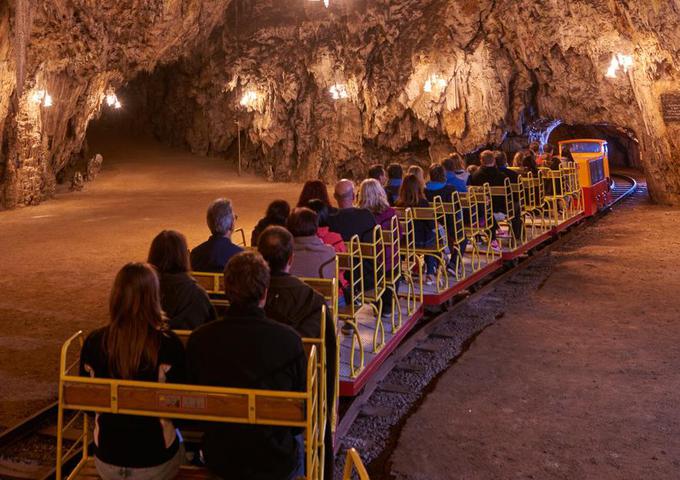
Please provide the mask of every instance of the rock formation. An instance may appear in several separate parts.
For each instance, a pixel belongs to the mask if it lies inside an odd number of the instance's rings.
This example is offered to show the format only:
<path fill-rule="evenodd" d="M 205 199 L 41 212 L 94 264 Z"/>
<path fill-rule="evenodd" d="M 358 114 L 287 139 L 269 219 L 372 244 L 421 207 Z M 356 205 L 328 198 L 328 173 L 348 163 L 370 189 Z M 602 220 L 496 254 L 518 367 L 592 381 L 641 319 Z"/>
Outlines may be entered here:
<path fill-rule="evenodd" d="M 207 155 L 232 152 L 240 129 L 245 166 L 273 180 L 361 175 L 371 162 L 387 162 L 415 155 L 426 163 L 455 148 L 462 153 L 532 135 L 549 124 L 596 125 L 638 143 L 652 196 L 656 201 L 680 203 L 680 123 L 663 122 L 660 95 L 680 90 L 680 0 L 571 0 L 331 0 L 329 9 L 319 0 L 211 0 L 103 2 L 107 7 L 82 0 L 35 3 L 28 0 L 17 0 L 0 18 L 0 166 L 4 205 L 33 203 L 51 194 L 56 173 L 81 149 L 88 122 L 101 112 L 104 92 L 125 84 L 126 111 L 147 123 L 157 137 Z M 631 55 L 634 65 L 612 78 L 605 77 L 614 54 Z M 34 91 L 46 87 L 59 108 L 49 110 L 30 102 Z"/>

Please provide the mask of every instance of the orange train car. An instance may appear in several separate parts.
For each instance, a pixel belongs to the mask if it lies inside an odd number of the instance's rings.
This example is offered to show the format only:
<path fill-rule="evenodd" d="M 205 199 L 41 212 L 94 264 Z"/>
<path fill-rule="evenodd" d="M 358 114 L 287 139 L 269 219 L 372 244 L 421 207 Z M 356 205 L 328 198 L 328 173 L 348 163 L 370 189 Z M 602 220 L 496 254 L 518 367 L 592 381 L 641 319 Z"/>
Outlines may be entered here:
<path fill-rule="evenodd" d="M 558 142 L 560 156 L 564 156 L 568 148 L 577 166 L 580 183 L 583 189 L 584 199 L 584 215 L 591 216 L 611 203 L 611 182 L 608 158 L 608 145 L 605 140 L 597 139 L 572 139 Z"/>

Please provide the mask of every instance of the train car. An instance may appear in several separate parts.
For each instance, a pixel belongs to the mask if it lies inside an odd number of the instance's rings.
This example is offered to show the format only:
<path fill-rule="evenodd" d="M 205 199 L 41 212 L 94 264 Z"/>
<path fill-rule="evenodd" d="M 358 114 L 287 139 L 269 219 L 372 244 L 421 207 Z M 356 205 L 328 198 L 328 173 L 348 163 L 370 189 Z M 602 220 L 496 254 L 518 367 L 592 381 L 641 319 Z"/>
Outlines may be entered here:
<path fill-rule="evenodd" d="M 572 139 L 558 142 L 560 156 L 562 156 L 568 147 L 577 165 L 580 183 L 583 188 L 584 200 L 584 215 L 590 216 L 611 203 L 611 180 L 608 159 L 608 145 L 605 140 L 597 139 Z"/>

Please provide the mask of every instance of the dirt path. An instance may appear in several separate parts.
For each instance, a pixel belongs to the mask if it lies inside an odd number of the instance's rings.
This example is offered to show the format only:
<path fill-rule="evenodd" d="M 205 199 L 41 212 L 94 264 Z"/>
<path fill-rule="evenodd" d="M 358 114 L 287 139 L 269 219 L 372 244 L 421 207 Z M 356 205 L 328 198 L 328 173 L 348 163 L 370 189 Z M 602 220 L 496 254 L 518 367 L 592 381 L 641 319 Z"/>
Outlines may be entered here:
<path fill-rule="evenodd" d="M 624 207 L 603 219 L 558 254 L 555 269 L 540 290 L 521 303 L 509 306 L 502 320 L 483 331 L 468 352 L 442 376 L 417 412 L 407 420 L 391 458 L 391 474 L 397 479 L 635 479 L 639 478 L 680 479 L 680 276 L 677 269 L 680 264 L 680 210 L 654 206 L 644 200 Z"/>
<path fill-rule="evenodd" d="M 249 242 L 251 229 L 272 199 L 283 198 L 293 202 L 299 192 L 300 185 L 265 182 L 254 176 L 237 177 L 222 159 L 195 156 L 151 143 L 130 144 L 124 141 L 112 141 L 96 149 L 104 154 L 104 172 L 82 192 L 63 194 L 39 206 L 0 212 L 0 425 L 7 426 L 56 398 L 57 353 L 63 340 L 79 329 L 88 331 L 107 322 L 107 297 L 116 272 L 125 262 L 145 260 L 151 239 L 162 229 L 177 229 L 185 234 L 191 248 L 209 235 L 205 222 L 205 209 L 211 200 L 223 196 L 233 199 L 238 217 L 237 226 L 245 228 Z"/>

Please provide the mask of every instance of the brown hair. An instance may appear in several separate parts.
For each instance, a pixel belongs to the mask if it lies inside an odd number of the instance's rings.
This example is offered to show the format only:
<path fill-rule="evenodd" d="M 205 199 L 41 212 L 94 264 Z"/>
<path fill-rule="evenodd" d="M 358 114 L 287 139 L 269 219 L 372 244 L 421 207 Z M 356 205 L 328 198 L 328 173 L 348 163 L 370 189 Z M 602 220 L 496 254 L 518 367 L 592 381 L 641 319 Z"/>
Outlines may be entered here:
<path fill-rule="evenodd" d="M 179 232 L 171 230 L 163 230 L 152 241 L 149 252 L 147 261 L 155 267 L 159 273 L 183 273 L 190 271 L 190 263 L 188 247 L 185 236 Z"/>
<path fill-rule="evenodd" d="M 379 164 L 375 164 L 370 167 L 368 171 L 367 178 L 371 178 L 380 181 L 380 178 L 386 176 L 386 174 L 385 170 L 383 166 Z"/>
<path fill-rule="evenodd" d="M 306 182 L 303 187 L 297 203 L 297 207 L 305 207 L 310 200 L 314 199 L 318 199 L 324 202 L 327 206 L 331 206 L 330 198 L 328 194 L 327 187 L 325 183 L 319 180 L 312 180 Z"/>
<path fill-rule="evenodd" d="M 495 161 L 495 156 L 493 151 L 489 150 L 485 150 L 481 152 L 480 157 L 480 161 L 483 166 L 490 166 L 494 165 Z"/>
<path fill-rule="evenodd" d="M 312 209 L 305 207 L 298 207 L 293 210 L 290 215 L 287 222 L 287 228 L 294 237 L 309 236 L 315 235 L 318 229 L 318 215 Z"/>
<path fill-rule="evenodd" d="M 270 269 L 263 257 L 258 252 L 246 251 L 233 256 L 226 265 L 224 273 L 225 293 L 226 298 L 232 305 L 249 306 L 256 306 L 264 298 L 270 282 Z"/>
<path fill-rule="evenodd" d="M 260 234 L 257 247 L 259 252 L 268 264 L 272 274 L 284 271 L 293 253 L 293 237 L 289 231 L 282 227 L 278 226 L 269 226 Z"/>
<path fill-rule="evenodd" d="M 496 162 L 496 166 L 498 167 L 507 166 L 507 157 L 505 152 L 500 150 L 498 150 L 494 152 L 494 157 Z"/>
<path fill-rule="evenodd" d="M 400 188 L 399 197 L 396 203 L 396 206 L 401 207 L 414 207 L 418 206 L 422 199 L 425 199 L 425 197 L 422 184 L 418 177 L 414 174 L 408 174 L 404 179 Z"/>
<path fill-rule="evenodd" d="M 447 158 L 442 161 L 442 166 L 446 169 L 444 170 L 452 172 L 454 171 L 463 169 L 464 162 L 462 156 L 458 153 L 453 153 Z"/>
<path fill-rule="evenodd" d="M 442 165 L 437 163 L 433 163 L 429 168 L 429 176 L 431 181 L 436 182 L 446 182 L 446 173 L 445 169 Z"/>
<path fill-rule="evenodd" d="M 131 379 L 144 367 L 157 367 L 162 331 L 165 327 L 165 317 L 161 308 L 159 281 L 156 273 L 151 265 L 143 263 L 128 263 L 117 273 L 110 297 L 109 308 L 111 321 L 105 336 L 105 345 L 108 355 L 109 370 L 113 377 L 123 379 Z"/>

